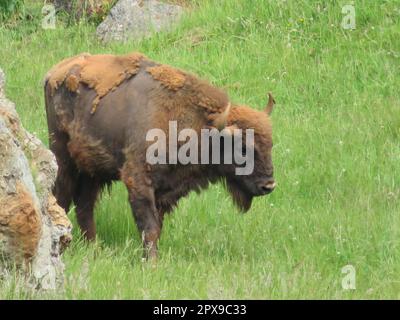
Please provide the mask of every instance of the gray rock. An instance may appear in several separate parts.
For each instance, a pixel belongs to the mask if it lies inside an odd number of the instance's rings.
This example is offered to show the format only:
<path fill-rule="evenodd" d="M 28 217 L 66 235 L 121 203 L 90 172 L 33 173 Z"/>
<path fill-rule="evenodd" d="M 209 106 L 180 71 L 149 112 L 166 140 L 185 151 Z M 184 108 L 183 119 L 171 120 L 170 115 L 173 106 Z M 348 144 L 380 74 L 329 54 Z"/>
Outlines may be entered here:
<path fill-rule="evenodd" d="M 97 35 L 103 42 L 114 41 L 126 41 L 130 39 L 137 39 L 151 35 L 154 32 L 159 32 L 163 30 L 169 30 L 180 18 L 183 12 L 183 8 L 181 6 L 164 3 L 154 0 L 120 0 L 111 10 L 107 18 L 97 27 Z"/>
<path fill-rule="evenodd" d="M 5 277 L 15 265 L 27 275 L 28 283 L 36 288 L 51 289 L 59 288 L 63 281 L 63 265 L 60 254 L 71 239 L 71 224 L 64 211 L 57 204 L 51 190 L 54 183 L 57 171 L 57 165 L 54 155 L 43 145 L 39 139 L 25 130 L 21 123 L 14 104 L 5 97 L 4 90 L 5 79 L 4 74 L 0 68 L 0 275 Z"/>

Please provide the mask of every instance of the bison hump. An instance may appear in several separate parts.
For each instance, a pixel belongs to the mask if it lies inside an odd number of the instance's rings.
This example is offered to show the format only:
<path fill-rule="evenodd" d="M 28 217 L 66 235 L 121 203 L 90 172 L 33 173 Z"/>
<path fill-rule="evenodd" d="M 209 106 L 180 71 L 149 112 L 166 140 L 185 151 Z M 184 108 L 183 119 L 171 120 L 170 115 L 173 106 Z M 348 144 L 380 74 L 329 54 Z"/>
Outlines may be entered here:
<path fill-rule="evenodd" d="M 53 94 L 63 83 L 67 89 L 72 92 L 78 92 L 79 84 L 82 83 L 90 88 L 95 90 L 97 95 L 93 101 L 91 113 L 94 113 L 101 99 L 111 91 L 115 90 L 121 83 L 138 73 L 141 60 L 146 58 L 143 54 L 135 52 L 130 54 L 120 56 L 112 55 L 92 55 L 85 53 L 64 60 L 55 66 L 47 73 L 45 81 L 50 87 Z"/>

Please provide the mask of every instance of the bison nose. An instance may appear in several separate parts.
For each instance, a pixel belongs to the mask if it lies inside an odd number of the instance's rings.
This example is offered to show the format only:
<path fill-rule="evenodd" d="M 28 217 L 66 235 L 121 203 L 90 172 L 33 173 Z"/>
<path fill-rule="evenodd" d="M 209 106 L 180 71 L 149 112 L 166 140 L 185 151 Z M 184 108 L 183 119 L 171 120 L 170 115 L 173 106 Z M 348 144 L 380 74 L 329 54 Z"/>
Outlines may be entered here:
<path fill-rule="evenodd" d="M 268 194 L 272 192 L 275 188 L 276 184 L 275 181 L 271 180 L 266 183 L 261 185 L 260 187 L 262 195 L 263 194 Z"/>

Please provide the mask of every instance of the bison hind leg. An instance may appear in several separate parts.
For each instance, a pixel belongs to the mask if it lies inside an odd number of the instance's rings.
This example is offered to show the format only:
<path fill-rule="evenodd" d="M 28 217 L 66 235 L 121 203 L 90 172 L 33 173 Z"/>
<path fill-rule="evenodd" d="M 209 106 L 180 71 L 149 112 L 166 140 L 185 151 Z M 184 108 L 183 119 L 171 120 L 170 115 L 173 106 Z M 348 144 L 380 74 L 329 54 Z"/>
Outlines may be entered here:
<path fill-rule="evenodd" d="M 101 181 L 86 174 L 81 173 L 78 180 L 77 187 L 74 194 L 73 199 L 76 206 L 76 213 L 77 221 L 80 227 L 82 233 L 88 241 L 95 240 L 96 236 L 96 230 L 94 218 L 94 209 L 97 198 L 100 191 L 104 185 Z"/>
<path fill-rule="evenodd" d="M 57 131 L 50 134 L 50 148 L 57 158 L 58 168 L 57 176 L 53 190 L 53 193 L 56 198 L 59 205 L 68 213 L 73 198 L 73 194 L 76 187 L 79 174 L 77 169 L 67 150 L 66 144 L 68 140 L 68 135 L 65 133 Z"/>
<path fill-rule="evenodd" d="M 53 193 L 59 205 L 68 213 L 73 197 L 73 191 L 76 185 L 77 179 L 77 175 L 74 171 L 69 168 L 59 168 L 56 181 L 53 189 Z"/>

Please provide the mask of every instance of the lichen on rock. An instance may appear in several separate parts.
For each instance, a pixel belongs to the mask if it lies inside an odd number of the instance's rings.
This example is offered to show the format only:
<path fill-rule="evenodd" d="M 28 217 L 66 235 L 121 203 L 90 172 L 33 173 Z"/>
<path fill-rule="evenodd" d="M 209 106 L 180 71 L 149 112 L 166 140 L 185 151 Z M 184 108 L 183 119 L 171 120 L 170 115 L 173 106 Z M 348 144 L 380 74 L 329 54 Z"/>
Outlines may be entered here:
<path fill-rule="evenodd" d="M 23 128 L 13 103 L 6 98 L 4 92 L 5 76 L 0 68 L 0 258 L 0 272 L 6 270 L 8 264 L 14 265 L 25 272 L 30 284 L 37 288 L 54 289 L 62 285 L 64 265 L 61 260 L 61 253 L 71 240 L 71 230 L 72 226 L 65 213 L 57 204 L 51 192 L 57 173 L 57 167 L 54 155 L 42 144 L 40 140 Z"/>

